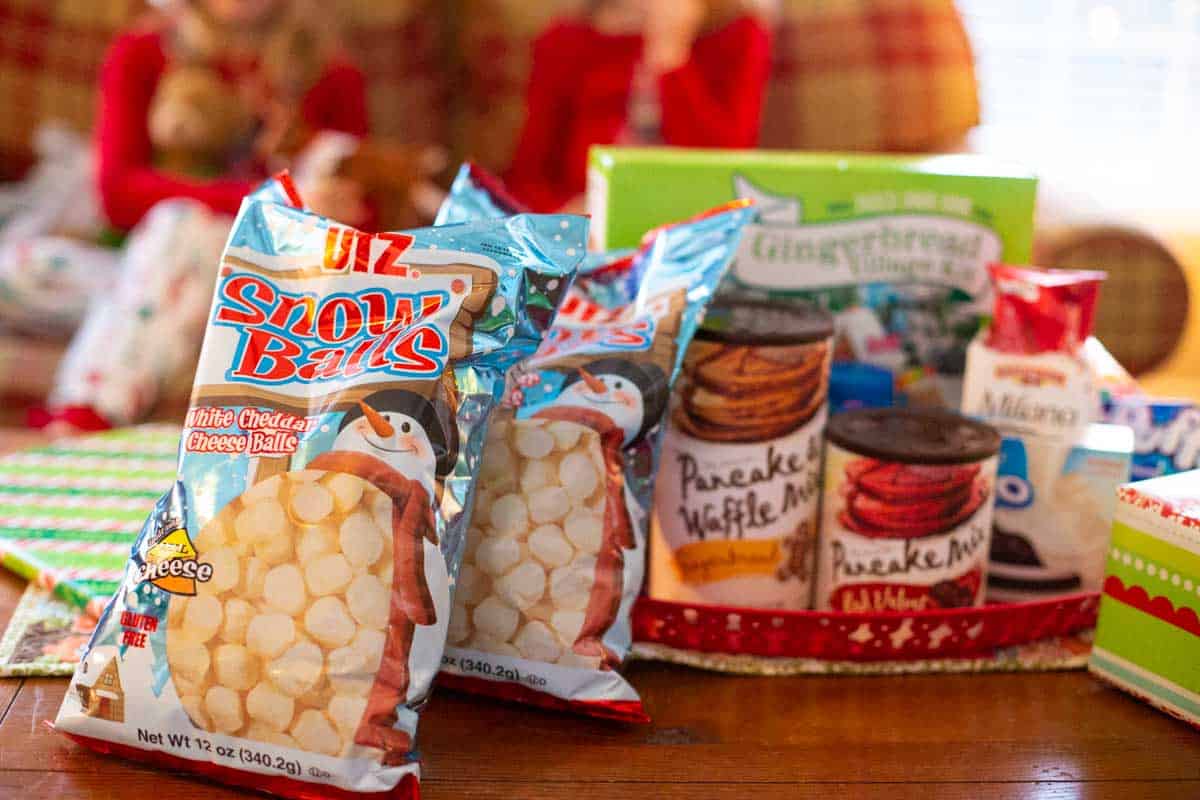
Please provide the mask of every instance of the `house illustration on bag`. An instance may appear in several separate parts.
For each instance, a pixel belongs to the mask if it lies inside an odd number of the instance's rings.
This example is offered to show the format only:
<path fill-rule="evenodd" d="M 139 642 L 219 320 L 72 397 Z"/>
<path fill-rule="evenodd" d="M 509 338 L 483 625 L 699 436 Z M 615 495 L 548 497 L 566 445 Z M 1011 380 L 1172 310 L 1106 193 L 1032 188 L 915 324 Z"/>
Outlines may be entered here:
<path fill-rule="evenodd" d="M 87 716 L 119 723 L 124 721 L 124 692 L 122 688 L 118 668 L 118 655 L 115 647 L 99 647 L 91 650 L 78 669 L 75 686 L 78 693 L 83 712 Z"/>

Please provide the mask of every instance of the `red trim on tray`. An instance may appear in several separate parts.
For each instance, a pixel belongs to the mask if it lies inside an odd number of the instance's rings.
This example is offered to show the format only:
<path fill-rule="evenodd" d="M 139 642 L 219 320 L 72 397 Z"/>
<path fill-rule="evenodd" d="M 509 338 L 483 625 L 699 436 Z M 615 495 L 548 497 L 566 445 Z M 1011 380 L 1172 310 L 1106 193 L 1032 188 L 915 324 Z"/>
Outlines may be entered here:
<path fill-rule="evenodd" d="M 1099 594 L 1082 593 L 1031 602 L 909 612 L 857 613 L 770 610 L 678 603 L 640 597 L 632 610 L 634 641 L 658 644 L 684 650 L 783 658 L 809 658 L 832 661 L 904 661 L 978 657 L 1002 648 L 1092 628 L 1096 622 Z"/>
<path fill-rule="evenodd" d="M 242 770 L 205 761 L 188 759 L 162 752 L 149 750 L 63 731 L 57 731 L 75 742 L 103 754 L 146 763 L 160 768 L 196 774 L 225 784 L 259 791 L 296 800 L 420 800 L 419 782 L 415 774 L 406 774 L 391 791 L 370 793 L 355 792 L 332 786 Z"/>
<path fill-rule="evenodd" d="M 647 723 L 652 722 L 640 701 L 599 700 L 595 701 L 568 700 L 550 695 L 519 684 L 452 674 L 442 671 L 437 677 L 438 685 L 445 688 L 548 709 L 632 723 Z"/>
<path fill-rule="evenodd" d="M 1146 590 L 1140 585 L 1125 586 L 1119 577 L 1111 575 L 1106 578 L 1104 585 L 1104 593 L 1115 600 L 1145 613 L 1190 633 L 1195 636 L 1200 636 L 1200 617 L 1194 609 L 1186 606 L 1177 608 L 1169 598 L 1159 595 L 1151 598 Z"/>

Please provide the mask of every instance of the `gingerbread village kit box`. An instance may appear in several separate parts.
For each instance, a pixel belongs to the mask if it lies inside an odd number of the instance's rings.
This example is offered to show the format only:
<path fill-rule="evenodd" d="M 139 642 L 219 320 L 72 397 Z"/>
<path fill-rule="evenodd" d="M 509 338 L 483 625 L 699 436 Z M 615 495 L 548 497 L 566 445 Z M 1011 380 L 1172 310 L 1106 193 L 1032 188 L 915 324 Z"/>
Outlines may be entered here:
<path fill-rule="evenodd" d="M 779 299 L 795 297 L 814 301 L 834 313 L 836 360 L 859 365 L 855 371 L 835 375 L 831 395 L 843 389 L 858 400 L 878 393 L 877 402 L 958 407 L 967 346 L 992 305 L 987 263 L 1029 263 L 1037 180 L 1024 171 L 979 156 L 875 156 L 785 152 L 596 147 L 590 152 L 588 196 L 593 248 L 634 247 L 647 228 L 683 218 L 738 196 L 755 200 L 759 219 L 747 227 L 724 289 Z"/>

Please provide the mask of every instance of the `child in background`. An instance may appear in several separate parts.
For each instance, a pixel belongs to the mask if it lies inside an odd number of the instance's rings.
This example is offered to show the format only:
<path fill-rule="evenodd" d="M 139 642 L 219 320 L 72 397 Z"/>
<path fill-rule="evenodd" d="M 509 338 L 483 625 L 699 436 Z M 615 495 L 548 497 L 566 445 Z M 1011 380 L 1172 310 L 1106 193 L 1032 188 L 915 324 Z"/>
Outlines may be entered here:
<path fill-rule="evenodd" d="M 329 14 L 302 0 L 173 0 L 167 13 L 121 35 L 112 44 L 100 75 L 100 105 L 96 131 L 100 193 L 111 224 L 129 230 L 160 200 L 183 197 L 198 200 L 215 213 L 231 215 L 237 211 L 243 196 L 269 173 L 254 142 L 271 136 L 276 128 L 294 123 L 311 131 L 331 130 L 364 136 L 368 127 L 364 75 L 345 58 L 332 34 Z M 164 78 L 181 69 L 210 71 L 225 86 L 228 115 L 250 117 L 254 123 L 225 145 L 216 164 L 208 164 L 209 177 L 171 172 L 159 165 L 167 150 L 153 136 L 178 138 L 180 147 L 204 145 L 186 140 L 202 135 L 187 130 L 187 108 L 178 109 L 173 130 L 169 122 L 155 125 L 156 93 Z M 334 198 L 343 187 L 304 187 L 310 204 Z M 190 99 L 185 90 L 179 102 L 185 106 Z M 333 209 L 316 209 L 330 217 Z"/>
<path fill-rule="evenodd" d="M 527 116 L 512 163 L 504 178 L 515 195 L 540 212 L 582 206 L 588 148 L 594 144 L 662 144 L 697 147 L 753 147 L 757 142 L 770 58 L 770 35 L 759 3 L 735 0 L 592 0 L 583 16 L 555 22 L 536 40 L 527 94 Z"/>
<path fill-rule="evenodd" d="M 31 420 L 63 432 L 98 429 L 135 422 L 146 415 L 171 385 L 190 385 L 222 246 L 243 196 L 267 175 L 269 154 L 262 144 L 309 138 L 325 130 L 361 136 L 368 132 L 364 75 L 344 58 L 331 34 L 329 16 L 303 0 L 176 0 L 160 14 L 115 39 L 100 74 L 100 107 L 96 131 L 98 186 L 104 210 L 114 227 L 130 230 L 114 285 L 96 297 L 60 365 L 47 408 Z M 349 224 L 363 224 L 369 215 L 360 186 L 345 178 L 329 176 L 301 187 L 310 208 Z"/>

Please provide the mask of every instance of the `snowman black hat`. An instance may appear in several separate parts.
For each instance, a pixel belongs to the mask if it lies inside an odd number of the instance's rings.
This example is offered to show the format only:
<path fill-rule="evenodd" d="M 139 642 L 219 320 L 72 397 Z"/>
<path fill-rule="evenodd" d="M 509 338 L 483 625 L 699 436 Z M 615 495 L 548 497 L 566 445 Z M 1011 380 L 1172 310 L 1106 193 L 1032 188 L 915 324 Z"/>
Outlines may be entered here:
<path fill-rule="evenodd" d="M 458 455 L 458 431 L 450 407 L 441 400 L 427 398 L 414 392 L 402 389 L 388 389 L 372 393 L 350 408 L 343 417 L 338 428 L 339 433 L 364 415 L 363 404 L 380 413 L 395 412 L 412 417 L 424 429 L 437 457 L 435 471 L 438 477 L 443 477 L 452 471 Z"/>
<path fill-rule="evenodd" d="M 655 364 L 634 362 L 618 357 L 606 357 L 589 362 L 581 368 L 592 376 L 612 375 L 628 380 L 639 389 L 643 402 L 643 422 L 641 427 L 632 438 L 633 442 L 640 439 L 661 419 L 666 410 L 668 399 L 667 379 L 663 370 Z M 564 382 L 562 388 L 564 390 L 583 379 L 578 371 L 573 371 Z"/>

